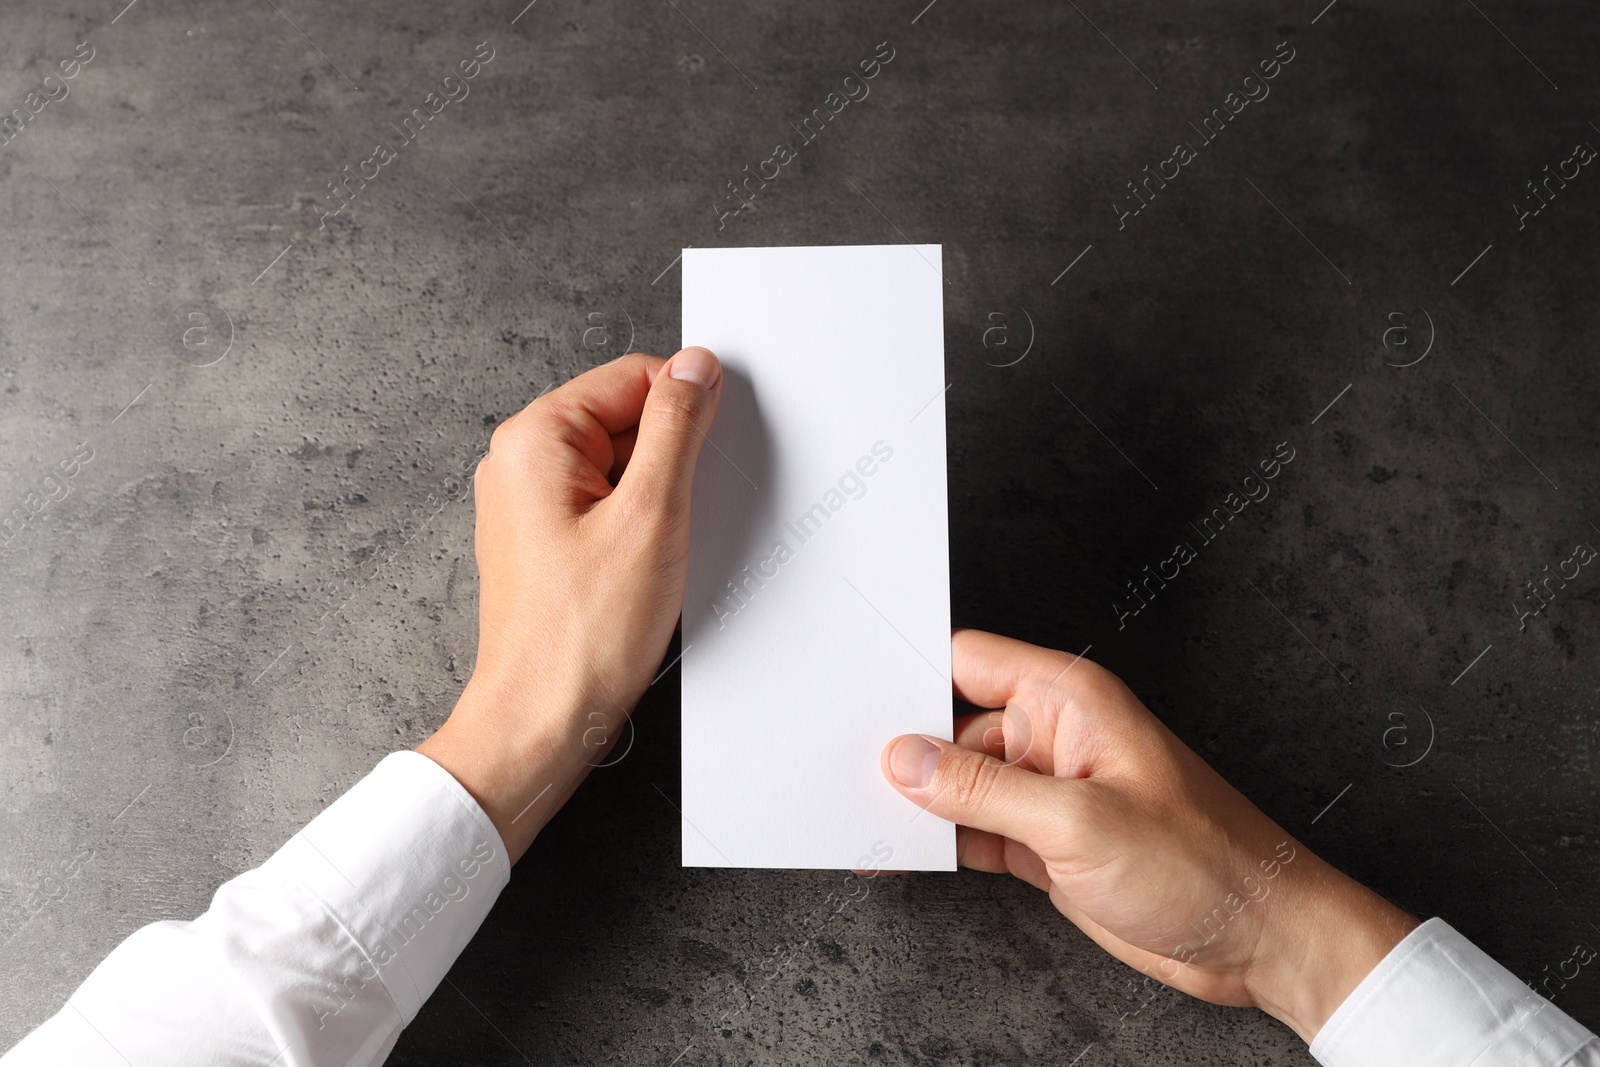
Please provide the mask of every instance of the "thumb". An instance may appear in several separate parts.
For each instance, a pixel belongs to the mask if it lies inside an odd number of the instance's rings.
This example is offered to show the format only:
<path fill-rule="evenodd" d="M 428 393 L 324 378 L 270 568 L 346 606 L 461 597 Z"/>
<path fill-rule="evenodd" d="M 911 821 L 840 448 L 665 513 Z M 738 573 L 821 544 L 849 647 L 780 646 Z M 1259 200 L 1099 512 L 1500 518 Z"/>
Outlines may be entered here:
<path fill-rule="evenodd" d="M 646 507 L 677 515 L 687 507 L 695 464 L 716 407 L 722 378 L 720 363 L 710 351 L 695 346 L 681 350 L 659 369 L 645 401 L 634 448 L 617 488 L 633 496 Z"/>
<path fill-rule="evenodd" d="M 1047 822 L 1055 820 L 1062 803 L 1059 781 L 944 740 L 922 735 L 904 735 L 891 742 L 881 755 L 884 772 L 896 789 L 930 813 L 968 827 L 994 833 L 1033 847 Z"/>

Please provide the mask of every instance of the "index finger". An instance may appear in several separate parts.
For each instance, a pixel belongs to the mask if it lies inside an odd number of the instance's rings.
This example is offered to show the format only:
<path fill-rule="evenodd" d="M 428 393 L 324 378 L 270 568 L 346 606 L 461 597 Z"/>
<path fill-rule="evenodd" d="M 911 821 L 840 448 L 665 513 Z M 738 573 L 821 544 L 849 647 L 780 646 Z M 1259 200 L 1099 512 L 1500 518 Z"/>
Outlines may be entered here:
<path fill-rule="evenodd" d="M 1047 679 L 1070 666 L 1077 658 L 1068 654 L 980 630 L 958 629 L 952 633 L 952 680 L 956 695 L 968 703 L 980 708 L 1003 708 L 1017 696 L 1025 681 L 1042 672 Z"/>
<path fill-rule="evenodd" d="M 496 430 L 496 436 L 510 443 L 528 462 L 547 467 L 552 455 L 574 452 L 594 471 L 595 491 L 619 465 L 618 442 L 631 452 L 627 432 L 637 427 L 655 374 L 664 360 L 639 353 L 624 356 L 586 372 L 534 400 Z M 491 440 L 491 454 L 499 442 Z"/>
<path fill-rule="evenodd" d="M 584 413 L 604 428 L 608 435 L 615 435 L 638 426 L 652 382 L 664 359 L 640 353 L 632 353 L 583 373 L 548 394 L 539 401 L 560 411 Z"/>

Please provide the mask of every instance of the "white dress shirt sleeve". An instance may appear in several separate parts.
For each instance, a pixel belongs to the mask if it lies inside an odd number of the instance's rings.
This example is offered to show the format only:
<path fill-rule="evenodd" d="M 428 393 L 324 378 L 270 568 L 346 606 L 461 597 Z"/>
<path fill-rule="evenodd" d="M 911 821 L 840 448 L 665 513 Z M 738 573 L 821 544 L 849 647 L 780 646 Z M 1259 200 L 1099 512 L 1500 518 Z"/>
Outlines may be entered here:
<path fill-rule="evenodd" d="M 161 921 L 134 932 L 95 969 L 59 1012 L 0 1058 L 0 1067 L 220 1065 L 227 1067 L 350 1067 L 380 1064 L 482 922 L 509 879 L 510 864 L 499 834 L 479 806 L 448 772 L 418 752 L 394 752 L 261 865 L 220 886 L 209 909 L 193 922 Z"/>
<path fill-rule="evenodd" d="M 1337 1009 L 1311 1043 L 1311 1054 L 1327 1067 L 1600 1067 L 1600 1039 L 1521 981 L 1442 920 L 1435 917 L 1420 926 L 1390 952 Z M 1595 951 L 1582 944 L 1557 966 L 1558 971 L 1595 961 Z"/>

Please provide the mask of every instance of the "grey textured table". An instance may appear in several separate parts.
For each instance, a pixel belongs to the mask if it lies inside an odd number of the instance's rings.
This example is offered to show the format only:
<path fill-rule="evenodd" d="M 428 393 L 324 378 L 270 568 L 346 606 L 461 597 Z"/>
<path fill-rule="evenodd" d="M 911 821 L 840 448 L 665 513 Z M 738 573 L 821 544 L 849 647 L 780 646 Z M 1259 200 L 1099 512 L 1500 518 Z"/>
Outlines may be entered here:
<path fill-rule="evenodd" d="M 6 251 L 0 270 L 0 493 L 5 639 L 0 645 L 0 1044 L 44 1020 L 115 943 L 147 921 L 196 915 L 219 882 L 257 863 L 389 750 L 418 743 L 446 714 L 474 659 L 475 573 L 461 475 L 493 426 L 544 389 L 629 346 L 668 355 L 677 342 L 678 252 L 685 245 L 942 242 L 945 256 L 953 601 L 956 621 L 1090 654 L 1119 672 L 1180 735 L 1307 844 L 1419 914 L 1442 914 L 1530 982 L 1550 976 L 1579 941 L 1596 946 L 1599 573 L 1573 553 L 1596 532 L 1597 168 L 1575 161 L 1575 144 L 1600 145 L 1594 7 L 1584 3 L 1133 3 L 608 4 L 574 0 L 306 4 L 303 0 L 96 0 L 0 10 L 0 148 Z M 1292 1034 L 1264 1016 L 1146 992 L 1024 885 L 973 873 L 893 879 L 819 929 L 803 925 L 834 875 L 683 870 L 678 865 L 676 688 L 670 675 L 640 706 L 634 748 L 590 781 L 525 860 L 484 929 L 399 1046 L 393 1063 L 1310 1063 Z M 1283 442 L 1295 455 L 1271 489 L 1208 540 L 1196 528 Z M 1562 1008 L 1600 1026 L 1600 976 L 1590 967 L 1554 991 Z M 1139 601 L 1128 592 L 1179 540 L 1197 557 Z M 887 42 L 868 96 L 832 107 L 828 95 Z M 441 80 L 480 46 L 493 56 L 455 89 Z M 757 965 L 777 949 L 794 960 L 774 982 Z"/>

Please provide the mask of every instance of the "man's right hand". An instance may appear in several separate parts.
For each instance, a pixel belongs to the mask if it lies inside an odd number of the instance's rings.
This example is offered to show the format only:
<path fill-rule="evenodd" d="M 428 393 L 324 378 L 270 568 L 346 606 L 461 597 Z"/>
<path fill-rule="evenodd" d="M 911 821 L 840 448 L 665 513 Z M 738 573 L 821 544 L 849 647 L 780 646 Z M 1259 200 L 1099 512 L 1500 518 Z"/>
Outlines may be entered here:
<path fill-rule="evenodd" d="M 983 711 L 957 718 L 954 743 L 914 734 L 895 739 L 883 752 L 884 773 L 902 793 L 934 814 L 958 823 L 958 859 L 965 867 L 1012 874 L 1047 892 L 1060 912 L 1118 959 L 1184 992 L 1215 1003 L 1259 1007 L 1290 1025 L 1308 1042 L 1360 981 L 1418 922 L 1318 858 L 1240 794 L 1164 726 L 1116 676 L 1088 660 L 980 631 L 960 630 L 952 638 L 955 695 Z"/>

